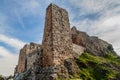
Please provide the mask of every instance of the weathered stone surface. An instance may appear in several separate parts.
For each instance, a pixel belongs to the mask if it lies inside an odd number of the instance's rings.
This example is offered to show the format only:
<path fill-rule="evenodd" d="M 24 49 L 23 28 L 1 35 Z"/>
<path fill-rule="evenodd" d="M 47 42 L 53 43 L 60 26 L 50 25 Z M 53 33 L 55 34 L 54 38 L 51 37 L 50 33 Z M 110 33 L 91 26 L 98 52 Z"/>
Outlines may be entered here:
<path fill-rule="evenodd" d="M 57 73 L 61 73 L 62 75 L 65 74 L 65 75 L 63 76 L 69 77 L 66 74 L 68 74 L 67 69 L 66 69 L 64 73 L 61 72 L 61 68 L 60 66 L 64 65 L 64 60 L 71 58 L 72 58 L 72 52 L 73 50 L 72 45 L 72 41 L 70 31 L 70 26 L 69 21 L 68 14 L 66 10 L 59 7 L 53 4 L 50 4 L 47 9 L 46 18 L 44 33 L 42 47 L 43 45 L 43 52 L 41 56 L 42 56 L 41 62 L 41 66 L 44 67 L 52 67 L 52 68 L 54 67 L 53 71 L 54 72 L 49 75 L 46 76 L 49 77 L 50 77 L 51 74 L 53 78 L 53 74 L 55 79 L 56 78 L 59 76 Z M 49 74 L 47 72 L 43 74 Z M 42 74 L 44 73 L 40 73 Z M 57 67 L 58 66 L 60 67 Z M 56 75 L 58 76 L 55 76 Z"/>
<path fill-rule="evenodd" d="M 50 4 L 47 9 L 46 12 L 46 17 L 44 33 L 42 45 L 38 44 L 32 43 L 26 45 L 20 50 L 19 61 L 17 67 L 16 65 L 15 74 L 14 80 L 57 80 L 55 79 L 62 80 L 69 80 L 69 78 L 76 78 L 77 74 L 79 74 L 80 70 L 75 60 L 85 51 L 90 53 L 94 55 L 104 55 L 105 52 L 107 52 L 115 54 L 115 53 L 111 45 L 106 42 L 102 40 L 97 38 L 98 37 L 93 37 L 88 35 L 84 32 L 79 31 L 74 27 L 73 27 L 70 32 L 70 25 L 67 11 L 53 4 Z"/>
<path fill-rule="evenodd" d="M 77 65 L 74 65 L 75 63 L 73 55 L 74 49 L 77 55 L 80 53 L 81 50 L 83 52 L 84 47 L 78 47 L 77 49 L 77 45 L 73 45 L 72 42 L 70 31 L 70 26 L 69 21 L 68 14 L 66 10 L 59 7 L 53 4 L 50 4 L 47 9 L 46 12 L 46 19 L 44 33 L 42 45 L 42 48 L 40 45 L 33 43 L 29 44 L 31 45 L 26 45 L 21 49 L 19 59 L 18 66 L 15 78 L 18 79 L 27 80 L 31 79 L 32 80 L 52 80 L 59 79 L 64 80 L 62 79 L 67 79 L 71 76 L 68 75 L 72 75 L 69 73 L 73 73 L 73 74 L 79 71 L 77 67 Z M 27 78 L 25 77 L 27 74 Z M 67 65 L 65 64 L 68 63 Z M 71 70 L 68 69 L 70 68 Z M 72 69 L 75 68 L 77 69 Z M 73 71 L 76 70 L 75 72 Z M 70 61 L 72 62 L 69 62 Z M 73 72 L 70 72 L 71 71 Z M 17 76 L 19 77 L 16 77 Z"/>
<path fill-rule="evenodd" d="M 97 55 L 104 56 L 105 53 L 108 52 L 106 53 L 111 53 L 116 55 L 116 54 L 113 49 L 112 45 L 108 43 L 107 42 L 102 40 L 97 37 L 93 36 L 90 36 L 84 32 L 78 31 L 74 26 L 72 29 L 71 27 L 72 41 L 73 43 L 81 46 L 85 47 L 86 52 L 88 52 L 94 55 Z"/>
<path fill-rule="evenodd" d="M 16 73 L 17 72 L 18 73 L 22 73 L 24 71 L 28 68 L 30 68 L 28 67 L 32 65 L 32 62 L 33 64 L 36 58 L 37 57 L 35 53 L 40 53 L 41 47 L 41 45 L 33 43 L 30 43 L 30 45 L 26 44 L 20 51 L 19 59 L 17 69 Z M 35 54 L 34 58 L 33 56 L 31 58 L 31 55 L 33 55 Z"/>
<path fill-rule="evenodd" d="M 73 52 L 77 53 L 77 56 L 80 56 L 85 50 L 85 48 L 83 46 L 77 45 L 73 43 Z"/>
<path fill-rule="evenodd" d="M 64 62 L 64 64 L 68 71 L 69 75 L 72 75 L 72 77 L 75 77 L 77 73 L 78 75 L 79 73 L 79 68 L 75 62 L 75 60 L 73 59 L 66 59 Z"/>
<path fill-rule="evenodd" d="M 72 47 L 72 41 L 70 33 L 70 26 L 69 21 L 68 14 L 66 10 L 59 7 L 53 4 L 50 4 L 47 9 L 46 18 L 45 28 L 44 33 L 42 46 L 43 46 L 42 64 L 42 66 L 53 66 L 57 65 L 55 66 L 62 64 L 64 60 L 71 57 Z"/>

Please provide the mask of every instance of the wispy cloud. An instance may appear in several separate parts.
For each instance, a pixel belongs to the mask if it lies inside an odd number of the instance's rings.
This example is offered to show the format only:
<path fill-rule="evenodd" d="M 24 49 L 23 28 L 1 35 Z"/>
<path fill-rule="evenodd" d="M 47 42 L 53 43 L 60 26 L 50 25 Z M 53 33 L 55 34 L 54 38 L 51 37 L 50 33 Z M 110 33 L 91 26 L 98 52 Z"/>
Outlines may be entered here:
<path fill-rule="evenodd" d="M 20 50 L 18 49 L 22 48 L 25 43 L 25 42 L 22 41 L 18 39 L 14 38 L 1 34 L 0 35 L 0 42 L 2 42 L 14 48 Z"/>
<path fill-rule="evenodd" d="M 24 29 L 25 27 L 24 23 L 21 16 L 20 15 L 16 10 L 16 8 L 14 11 L 16 15 L 18 22 L 20 23 L 22 28 Z"/>
<path fill-rule="evenodd" d="M 37 0 L 27 0 L 15 1 L 15 0 L 12 2 L 18 5 L 17 8 L 16 8 L 19 13 L 23 16 L 34 15 L 34 16 L 40 14 L 40 10 L 42 12 L 43 11 L 44 12 L 42 8 L 42 4 L 43 5 L 41 1 Z M 45 0 L 44 5 L 46 2 Z M 18 9 L 19 7 L 19 11 Z"/>
<path fill-rule="evenodd" d="M 10 33 L 14 32 L 13 31 L 12 27 L 8 26 L 10 24 L 7 24 L 11 21 L 8 21 L 8 16 L 5 14 L 1 12 L 0 13 L 0 34 Z"/>
<path fill-rule="evenodd" d="M 112 12 L 113 10 L 116 11 L 119 9 L 120 9 L 119 7 L 120 1 L 118 0 L 101 0 L 103 1 L 99 0 L 80 0 L 82 1 L 76 0 L 70 0 L 71 4 L 73 4 L 77 9 L 78 7 L 78 11 L 80 11 L 76 14 L 81 15 L 91 14 L 95 13 L 104 14 L 105 11 L 105 13 L 109 11 L 110 13 L 111 11 L 113 15 L 114 12 Z"/>
<path fill-rule="evenodd" d="M 5 24 L 6 22 L 6 16 L 2 13 L 0 13 L 0 33 L 2 33 L 6 30 L 4 30 L 6 26 Z"/>
<path fill-rule="evenodd" d="M 13 57 L 12 53 L 11 53 L 3 47 L 1 45 L 0 47 L 0 56 L 3 57 Z"/>

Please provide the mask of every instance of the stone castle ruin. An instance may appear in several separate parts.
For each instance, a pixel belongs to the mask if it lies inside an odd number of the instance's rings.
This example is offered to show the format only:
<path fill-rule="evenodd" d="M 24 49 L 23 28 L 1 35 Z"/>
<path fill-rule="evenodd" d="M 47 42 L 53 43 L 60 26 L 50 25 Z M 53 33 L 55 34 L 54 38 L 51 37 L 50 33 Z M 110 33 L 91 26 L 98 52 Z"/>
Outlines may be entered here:
<path fill-rule="evenodd" d="M 20 51 L 18 64 L 15 69 L 15 71 L 14 80 L 58 80 L 62 80 L 66 79 L 67 80 L 70 78 L 74 78 L 79 72 L 79 68 L 75 62 L 75 58 L 76 58 L 80 55 L 85 51 L 91 53 L 91 54 L 94 53 L 93 55 L 100 55 L 95 53 L 100 53 L 101 56 L 102 54 L 102 50 L 111 51 L 107 49 L 109 47 L 111 47 L 111 45 L 104 41 L 99 39 L 96 37 L 91 37 L 85 33 L 83 32 L 77 31 L 77 30 L 74 26 L 70 31 L 70 25 L 69 20 L 68 13 L 66 10 L 59 7 L 54 4 L 50 4 L 46 10 L 46 18 L 45 23 L 44 34 L 43 38 L 42 45 L 34 43 L 26 44 Z M 92 49 L 90 48 L 91 46 L 92 48 Z M 110 52 L 114 53 L 113 52 L 113 51 Z"/>
<path fill-rule="evenodd" d="M 27 75 L 27 79 L 28 80 L 54 80 L 58 78 L 63 79 L 61 78 L 65 79 L 69 78 L 69 71 L 68 69 L 70 65 L 71 67 L 71 69 L 75 67 L 76 67 L 73 59 L 73 47 L 76 52 L 77 49 L 78 54 L 83 52 L 84 48 L 76 45 L 72 43 L 71 35 L 70 30 L 70 25 L 69 20 L 68 13 L 66 10 L 59 7 L 53 4 L 50 4 L 46 10 L 46 17 L 44 33 L 42 45 L 33 43 L 30 43 L 30 45 L 25 45 L 20 51 L 19 59 L 18 64 L 15 71 L 15 80 L 19 79 L 26 80 L 26 78 L 23 76 Z M 68 66 L 64 64 L 66 63 L 71 64 Z M 75 73 L 74 70 L 73 72 Z"/>

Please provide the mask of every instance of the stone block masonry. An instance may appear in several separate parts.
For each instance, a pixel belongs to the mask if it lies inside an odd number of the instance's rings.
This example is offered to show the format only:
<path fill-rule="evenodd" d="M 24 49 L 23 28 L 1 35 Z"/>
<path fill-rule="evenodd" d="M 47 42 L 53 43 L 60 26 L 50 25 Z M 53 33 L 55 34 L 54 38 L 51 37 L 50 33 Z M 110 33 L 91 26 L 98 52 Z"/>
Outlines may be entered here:
<path fill-rule="evenodd" d="M 25 71 L 30 67 L 33 67 L 31 66 L 33 62 L 34 64 L 35 59 L 37 56 L 35 55 L 38 53 L 40 53 L 41 47 L 41 45 L 33 43 L 28 44 L 30 45 L 26 44 L 20 51 L 18 63 L 18 67 L 16 71 L 17 73 L 21 73 Z M 32 55 L 34 54 L 34 56 L 30 57 L 27 56 L 30 55 L 28 56 Z M 31 61 L 30 62 L 30 60 L 31 60 Z M 35 54 L 35 53 L 36 53 L 36 54 Z"/>
<path fill-rule="evenodd" d="M 70 33 L 70 25 L 68 16 L 68 12 L 66 10 L 59 7 L 53 4 L 50 4 L 47 9 L 46 12 L 47 10 L 46 15 L 46 19 L 44 33 L 43 40 L 42 44 L 43 48 L 42 63 L 41 61 L 43 67 L 44 66 L 57 66 L 63 64 L 63 61 L 66 59 L 71 57 L 72 47 L 72 41 Z"/>
<path fill-rule="evenodd" d="M 15 80 L 54 80 L 58 79 L 62 80 L 67 79 L 71 76 L 69 75 L 73 75 L 73 76 L 79 71 L 78 66 L 77 66 L 73 57 L 73 50 L 77 50 L 78 54 L 80 52 L 78 49 L 78 48 L 73 49 L 74 47 L 72 43 L 71 33 L 70 29 L 70 25 L 69 20 L 68 13 L 66 10 L 59 7 L 53 4 L 50 4 L 46 10 L 46 16 L 44 32 L 43 38 L 42 45 L 33 44 L 33 43 L 29 45 L 25 45 L 25 47 L 21 49 L 19 59 L 18 65 L 15 73 Z M 19 74 L 16 74 L 17 73 Z"/>
<path fill-rule="evenodd" d="M 50 4 L 46 10 L 46 16 L 44 32 L 43 38 L 42 45 L 33 43 L 30 43 L 30 45 L 26 45 L 22 48 L 20 52 L 18 64 L 15 69 L 15 71 L 14 80 L 73 80 L 81 77 L 77 74 L 80 74 L 80 66 L 82 66 L 82 64 L 80 61 L 77 65 L 76 60 L 83 52 L 87 52 L 93 54 L 91 55 L 103 56 L 105 55 L 104 52 L 113 53 L 115 54 L 113 49 L 111 45 L 104 41 L 96 37 L 92 37 L 83 32 L 78 31 L 74 26 L 70 31 L 70 25 L 68 16 L 68 12 L 66 10 L 59 7 L 53 4 Z"/>

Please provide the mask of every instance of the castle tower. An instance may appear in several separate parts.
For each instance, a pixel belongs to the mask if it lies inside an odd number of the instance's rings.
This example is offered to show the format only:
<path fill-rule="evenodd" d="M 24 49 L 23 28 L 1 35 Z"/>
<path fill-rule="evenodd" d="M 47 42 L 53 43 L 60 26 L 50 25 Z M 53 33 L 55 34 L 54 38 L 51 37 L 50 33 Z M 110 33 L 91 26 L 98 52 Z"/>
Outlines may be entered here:
<path fill-rule="evenodd" d="M 43 45 L 43 51 L 41 64 L 43 67 L 58 66 L 63 64 L 65 59 L 71 58 L 72 48 L 72 42 L 70 32 L 70 25 L 68 16 L 68 12 L 66 10 L 59 7 L 53 4 L 50 4 L 47 9 L 46 12 L 46 19 L 44 33 L 42 45 Z"/>
<path fill-rule="evenodd" d="M 31 46 L 26 46 L 21 50 L 19 60 L 17 69 L 16 73 L 22 73 L 19 75 L 16 74 L 15 80 L 19 79 L 24 80 L 26 79 L 26 76 L 21 77 L 21 75 L 25 75 L 24 74 L 28 75 L 27 78 L 27 80 L 54 80 L 58 79 L 62 80 L 67 79 L 72 75 L 74 76 L 78 70 L 78 68 L 73 58 L 73 46 L 70 31 L 70 25 L 68 16 L 68 12 L 66 10 L 59 7 L 53 4 L 50 4 L 46 10 L 46 16 L 44 34 L 43 39 L 42 46 L 37 45 L 35 46 L 32 44 L 29 45 Z"/>

